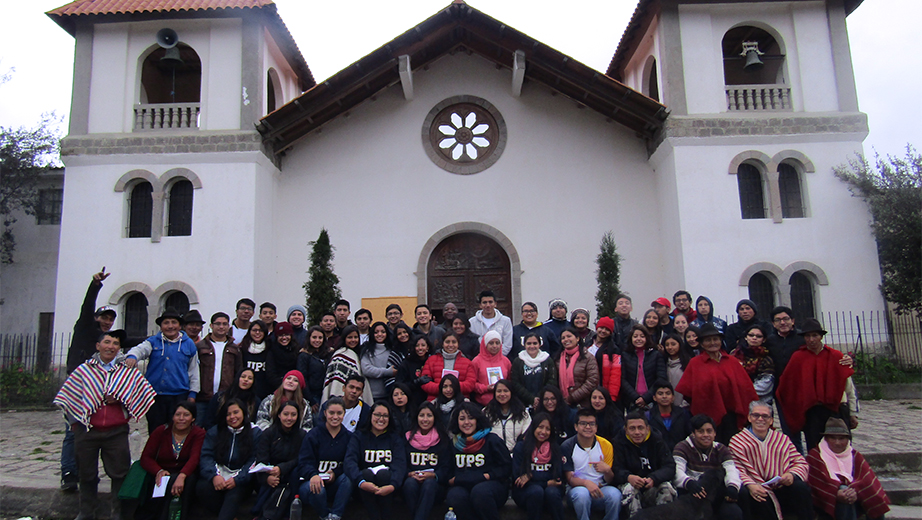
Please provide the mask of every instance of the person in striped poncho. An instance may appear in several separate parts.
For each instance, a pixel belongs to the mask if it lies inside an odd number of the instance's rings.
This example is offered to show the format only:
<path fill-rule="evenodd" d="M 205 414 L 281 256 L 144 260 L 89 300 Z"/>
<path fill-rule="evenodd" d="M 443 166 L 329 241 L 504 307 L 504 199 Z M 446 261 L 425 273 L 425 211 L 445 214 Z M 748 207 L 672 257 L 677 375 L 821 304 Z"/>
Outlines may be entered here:
<path fill-rule="evenodd" d="M 128 419 L 143 417 L 153 404 L 156 393 L 141 373 L 125 365 L 120 348 L 127 335 L 121 330 L 111 330 L 101 334 L 96 346 L 98 352 L 71 373 L 52 402 L 62 409 L 75 434 L 75 448 L 78 467 L 80 508 L 77 520 L 95 519 L 98 481 L 98 461 L 101 454 L 104 468 L 111 481 L 112 515 L 117 518 L 120 513 L 120 503 L 117 496 L 131 464 L 128 437 Z"/>

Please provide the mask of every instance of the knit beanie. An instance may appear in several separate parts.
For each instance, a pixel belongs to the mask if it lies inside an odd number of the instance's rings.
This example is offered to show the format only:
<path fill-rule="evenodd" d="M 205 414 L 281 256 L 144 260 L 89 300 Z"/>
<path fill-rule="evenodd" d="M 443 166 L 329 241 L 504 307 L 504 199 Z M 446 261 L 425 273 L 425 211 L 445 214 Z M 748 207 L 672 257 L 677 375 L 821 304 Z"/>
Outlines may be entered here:
<path fill-rule="evenodd" d="M 294 375 L 298 379 L 300 384 L 300 388 L 303 390 L 306 386 L 305 380 L 303 374 L 298 370 L 289 370 L 285 375 L 282 380 L 284 381 L 286 379 L 290 376 Z"/>
<path fill-rule="evenodd" d="M 307 311 L 305 307 L 299 304 L 295 304 L 290 307 L 287 312 L 286 319 L 290 321 L 291 314 L 295 311 L 300 311 L 306 320 L 307 317 Z"/>

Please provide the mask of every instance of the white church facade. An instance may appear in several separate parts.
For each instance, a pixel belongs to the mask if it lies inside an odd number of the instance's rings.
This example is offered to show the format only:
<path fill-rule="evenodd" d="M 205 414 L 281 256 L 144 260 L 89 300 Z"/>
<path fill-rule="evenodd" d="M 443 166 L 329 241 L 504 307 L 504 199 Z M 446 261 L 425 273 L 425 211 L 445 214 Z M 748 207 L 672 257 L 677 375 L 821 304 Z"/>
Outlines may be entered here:
<path fill-rule="evenodd" d="M 66 171 L 55 299 L 55 331 L 71 329 L 91 275 L 103 266 L 112 273 L 98 300 L 119 309 L 117 325 L 143 333 L 166 305 L 192 306 L 207 316 L 219 310 L 230 312 L 239 297 L 275 302 L 281 309 L 303 301 L 311 242 L 326 227 L 336 250 L 335 266 L 345 298 L 357 309 L 362 298 L 414 297 L 437 308 L 449 300 L 473 314 L 480 289 L 494 289 L 501 310 L 518 322 L 521 303 L 563 297 L 574 307 L 595 307 L 595 260 L 603 234 L 611 229 L 622 257 L 621 286 L 633 298 L 636 318 L 653 299 L 683 289 L 712 298 L 717 315 L 731 314 L 738 299 L 752 297 L 760 306 L 793 305 L 800 312 L 883 310 L 878 259 L 866 209 L 830 171 L 861 149 L 868 122 L 859 110 L 846 32 L 846 17 L 861 2 L 852 0 L 726 2 L 641 0 L 607 71 L 596 71 L 458 0 L 318 85 L 270 1 L 175 1 L 171 9 L 150 12 L 127 1 L 114 13 L 80 0 L 48 14 L 77 39 L 70 133 L 61 146 Z M 755 45 L 759 63 L 747 67 L 744 44 Z"/>

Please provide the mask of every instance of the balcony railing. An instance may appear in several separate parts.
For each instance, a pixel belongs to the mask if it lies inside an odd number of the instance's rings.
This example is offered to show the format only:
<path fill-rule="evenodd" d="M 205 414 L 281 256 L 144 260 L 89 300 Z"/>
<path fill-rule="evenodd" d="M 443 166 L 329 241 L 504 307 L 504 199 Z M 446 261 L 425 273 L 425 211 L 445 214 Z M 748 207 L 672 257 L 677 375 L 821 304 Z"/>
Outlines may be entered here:
<path fill-rule="evenodd" d="M 200 103 L 160 103 L 158 104 L 141 104 L 135 105 L 135 120 L 134 131 L 159 130 L 171 130 L 199 128 Z"/>
<path fill-rule="evenodd" d="M 725 86 L 728 111 L 792 111 L 792 105 L 790 95 L 790 87 L 782 84 L 763 84 L 759 85 L 729 85 Z"/>

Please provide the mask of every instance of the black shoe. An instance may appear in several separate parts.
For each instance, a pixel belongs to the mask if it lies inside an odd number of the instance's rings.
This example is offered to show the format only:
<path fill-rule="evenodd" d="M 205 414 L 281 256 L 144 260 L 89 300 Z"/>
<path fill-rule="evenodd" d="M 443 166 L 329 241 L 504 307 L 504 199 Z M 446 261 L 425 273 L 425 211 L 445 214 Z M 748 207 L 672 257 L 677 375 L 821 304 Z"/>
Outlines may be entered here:
<path fill-rule="evenodd" d="M 67 472 L 62 475 L 61 482 L 61 490 L 67 492 L 73 492 L 77 491 L 78 487 L 78 478 L 75 472 Z"/>

